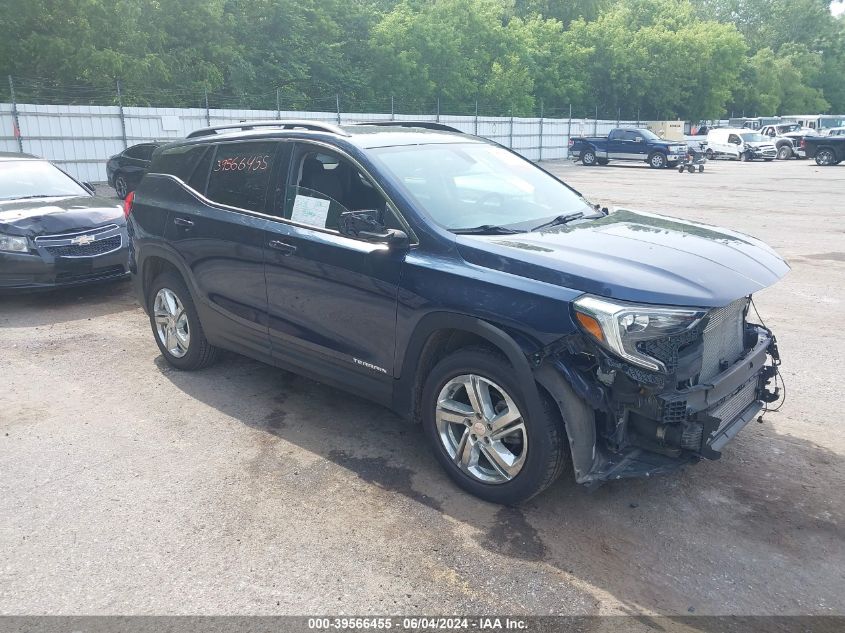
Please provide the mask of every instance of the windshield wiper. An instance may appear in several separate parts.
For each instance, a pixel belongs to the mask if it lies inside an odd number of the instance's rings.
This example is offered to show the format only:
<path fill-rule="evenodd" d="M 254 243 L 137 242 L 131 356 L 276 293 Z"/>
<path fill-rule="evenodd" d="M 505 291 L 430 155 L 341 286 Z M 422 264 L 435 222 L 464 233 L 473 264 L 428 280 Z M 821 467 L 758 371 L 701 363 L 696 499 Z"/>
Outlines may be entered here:
<path fill-rule="evenodd" d="M 506 228 L 506 227 L 495 225 L 486 224 L 475 227 L 456 229 L 450 229 L 453 233 L 462 235 L 466 234 L 471 235 L 491 235 L 510 234 L 523 233 L 524 231 Z"/>
<path fill-rule="evenodd" d="M 558 225 L 566 224 L 573 221 L 584 218 L 585 214 L 582 212 L 572 213 L 558 216 L 547 222 L 537 226 L 531 229 L 532 232 L 545 228 Z"/>

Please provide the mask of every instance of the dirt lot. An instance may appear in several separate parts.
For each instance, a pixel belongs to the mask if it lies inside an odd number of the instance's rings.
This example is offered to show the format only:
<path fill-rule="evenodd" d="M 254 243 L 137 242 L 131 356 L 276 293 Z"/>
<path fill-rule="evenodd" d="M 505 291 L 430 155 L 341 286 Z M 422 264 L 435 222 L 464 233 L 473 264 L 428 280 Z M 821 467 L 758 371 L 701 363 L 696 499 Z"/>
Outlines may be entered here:
<path fill-rule="evenodd" d="M 759 295 L 756 305 L 780 341 L 789 398 L 781 411 L 747 427 L 718 462 L 701 464 L 673 477 L 611 483 L 591 494 L 565 479 L 521 509 L 507 509 L 483 503 L 458 491 L 437 467 L 418 428 L 407 426 L 383 409 L 321 385 L 231 354 L 213 368 L 192 375 L 170 370 L 160 358 L 147 321 L 126 283 L 0 300 L 0 613 L 170 614 L 381 613 L 488 613 L 845 614 L 845 443 L 841 401 L 845 339 L 839 329 L 845 317 L 845 166 L 822 169 L 803 160 L 768 164 L 711 163 L 704 174 L 689 175 L 637 166 L 584 167 L 546 164 L 593 200 L 672 214 L 741 230 L 762 238 L 786 256 L 794 269 L 784 281 Z"/>

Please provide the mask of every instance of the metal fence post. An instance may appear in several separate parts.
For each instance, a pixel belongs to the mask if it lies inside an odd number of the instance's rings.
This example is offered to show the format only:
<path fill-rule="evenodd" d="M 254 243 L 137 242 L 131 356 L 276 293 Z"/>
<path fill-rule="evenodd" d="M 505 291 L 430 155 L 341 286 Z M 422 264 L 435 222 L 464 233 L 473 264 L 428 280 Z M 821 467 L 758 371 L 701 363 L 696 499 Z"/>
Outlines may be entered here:
<path fill-rule="evenodd" d="M 597 136 L 597 132 L 598 114 L 598 109 L 596 105 L 595 109 L 594 130 L 593 136 Z"/>
<path fill-rule="evenodd" d="M 539 133 L 540 138 L 539 149 L 539 153 L 538 162 L 541 162 L 543 158 L 544 131 L 544 114 L 543 101 L 541 98 L 540 103 L 540 110 Z"/>
<path fill-rule="evenodd" d="M 621 108 L 618 107 L 617 110 L 617 114 L 616 127 L 619 127 L 620 123 L 621 115 Z"/>
<path fill-rule="evenodd" d="M 281 120 L 280 96 L 280 90 L 278 87 L 276 90 L 276 100 L 277 120 Z"/>
<path fill-rule="evenodd" d="M 567 159 L 569 156 L 569 143 L 571 138 L 572 118 L 572 106 L 570 102 L 569 107 L 569 114 L 567 132 L 567 142 L 566 153 Z"/>
<path fill-rule="evenodd" d="M 439 122 L 440 120 L 440 98 L 438 95 L 436 103 L 436 121 Z"/>
<path fill-rule="evenodd" d="M 638 106 L 637 111 L 637 121 L 636 126 L 639 127 L 640 125 L 640 109 Z"/>
<path fill-rule="evenodd" d="M 126 127 L 126 123 L 123 109 L 121 88 L 119 79 L 116 82 L 116 87 L 119 111 L 120 122 L 121 126 L 122 140 L 124 148 L 125 150 L 128 146 L 127 139 Z"/>
<path fill-rule="evenodd" d="M 514 118 L 511 110 L 510 116 L 509 133 L 509 148 L 513 150 L 513 138 L 514 122 Z"/>
<path fill-rule="evenodd" d="M 209 128 L 211 124 L 210 117 L 210 110 L 209 105 L 208 94 L 207 89 L 204 88 L 205 109 L 206 111 L 206 123 Z"/>
<path fill-rule="evenodd" d="M 476 98 L 475 103 L 475 107 L 474 128 L 474 135 L 478 136 L 478 101 Z"/>
<path fill-rule="evenodd" d="M 390 119 L 391 121 L 395 120 L 395 108 L 394 97 L 395 96 L 391 95 L 391 115 Z"/>
<path fill-rule="evenodd" d="M 8 79 L 10 90 L 10 95 L 12 103 L 13 133 L 14 136 L 17 140 L 19 151 L 19 153 L 23 153 L 23 145 L 22 134 L 20 128 L 19 116 L 17 108 L 16 98 L 13 79 L 9 74 Z"/>
<path fill-rule="evenodd" d="M 336 102 L 337 124 L 340 125 L 341 123 L 340 102 L 339 98 L 339 94 L 336 94 Z"/>

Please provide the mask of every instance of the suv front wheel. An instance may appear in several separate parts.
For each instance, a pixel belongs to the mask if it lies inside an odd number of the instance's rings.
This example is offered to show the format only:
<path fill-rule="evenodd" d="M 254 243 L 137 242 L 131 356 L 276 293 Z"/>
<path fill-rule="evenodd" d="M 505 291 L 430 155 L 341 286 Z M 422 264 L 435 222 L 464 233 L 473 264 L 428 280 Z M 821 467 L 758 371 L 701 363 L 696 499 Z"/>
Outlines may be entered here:
<path fill-rule="evenodd" d="M 511 368 L 502 356 L 481 348 L 469 348 L 455 352 L 438 363 L 427 378 L 422 397 L 422 411 L 423 423 L 438 460 L 455 482 L 469 492 L 487 501 L 509 505 L 524 501 L 539 493 L 553 483 L 564 469 L 568 454 L 564 445 L 564 430 L 553 404 L 543 399 L 542 414 L 535 418 L 529 416 L 524 396 Z"/>
<path fill-rule="evenodd" d="M 169 271 L 157 276 L 149 288 L 148 301 L 150 322 L 157 345 L 168 363 L 176 368 L 184 370 L 194 370 L 203 368 L 213 363 L 217 359 L 218 349 L 210 344 L 206 338 L 190 293 L 182 278 L 174 272 Z"/>

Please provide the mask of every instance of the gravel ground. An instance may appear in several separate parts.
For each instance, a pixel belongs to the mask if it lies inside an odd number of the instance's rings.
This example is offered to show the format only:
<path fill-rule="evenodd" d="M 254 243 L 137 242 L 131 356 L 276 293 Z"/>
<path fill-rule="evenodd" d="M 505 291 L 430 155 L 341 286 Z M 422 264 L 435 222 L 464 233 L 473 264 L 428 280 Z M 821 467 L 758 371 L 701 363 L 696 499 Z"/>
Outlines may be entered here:
<path fill-rule="evenodd" d="M 709 163 L 703 175 L 652 170 L 640 165 L 587 168 L 561 163 L 544 164 L 597 202 L 657 211 L 738 229 L 762 238 L 787 257 L 794 270 L 781 283 L 757 296 L 757 306 L 780 340 L 789 398 L 781 410 L 746 428 L 717 462 L 703 463 L 671 477 L 611 483 L 590 494 L 567 477 L 521 509 L 499 508 L 463 494 L 448 481 L 428 452 L 422 433 L 377 405 L 230 353 L 209 370 L 191 374 L 171 370 L 159 355 L 146 320 L 127 283 L 0 299 L 0 614 L 173 614 L 406 613 L 617 614 L 845 614 L 845 451 L 838 370 L 845 356 L 845 340 L 831 325 L 845 321 L 845 166 L 822 169 L 803 160 L 769 164 Z"/>

